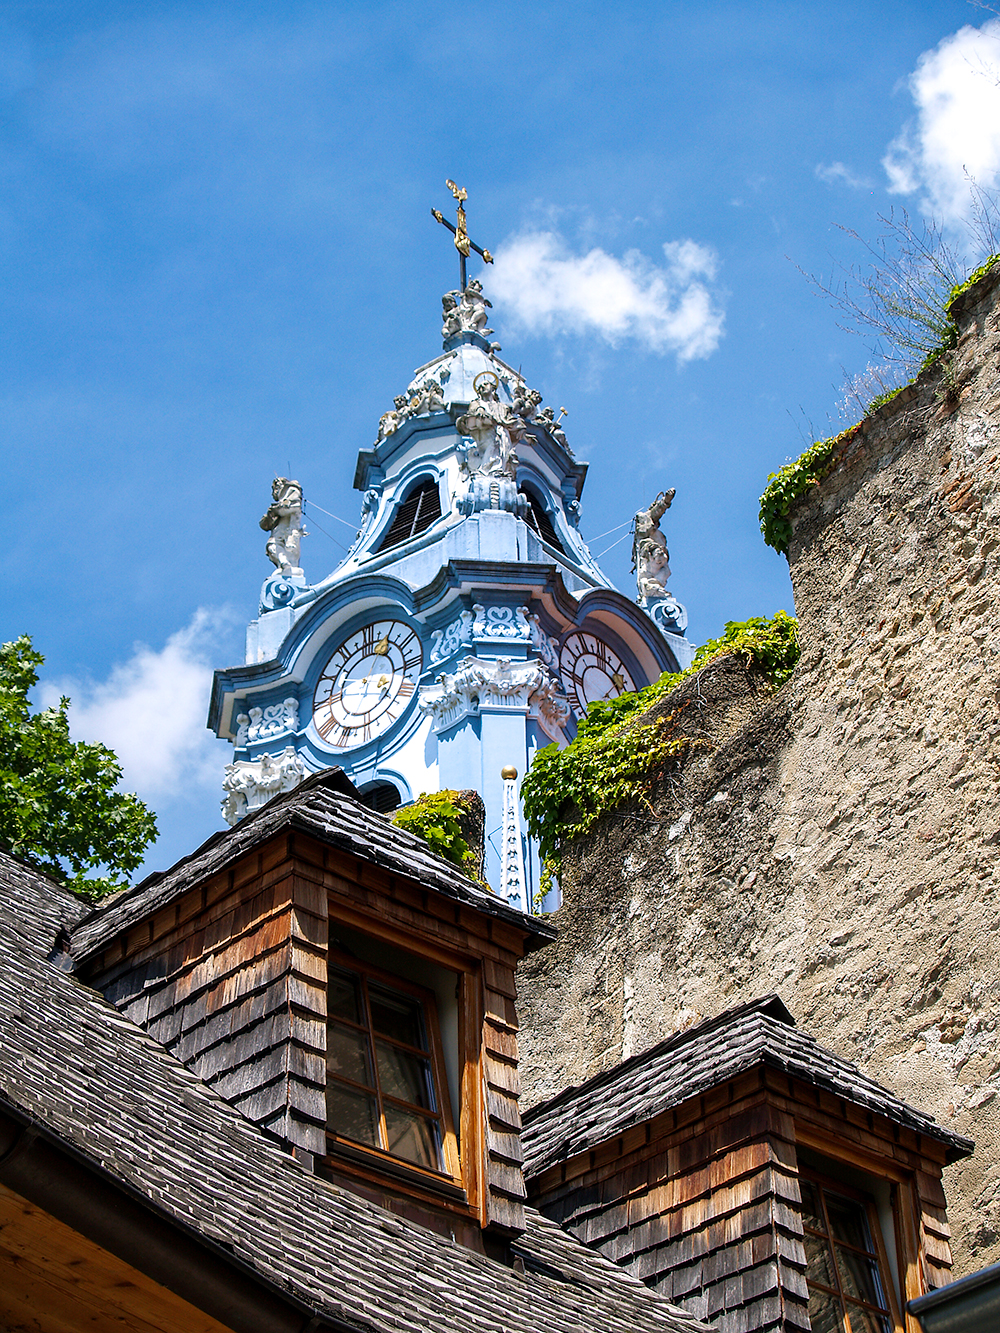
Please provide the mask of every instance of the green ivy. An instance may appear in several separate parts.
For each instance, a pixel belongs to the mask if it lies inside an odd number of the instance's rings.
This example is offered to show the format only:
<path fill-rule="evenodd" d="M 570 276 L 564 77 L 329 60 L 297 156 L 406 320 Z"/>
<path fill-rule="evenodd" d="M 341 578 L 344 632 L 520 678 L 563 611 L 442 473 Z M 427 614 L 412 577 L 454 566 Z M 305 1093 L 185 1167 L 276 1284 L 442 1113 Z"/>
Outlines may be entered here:
<path fill-rule="evenodd" d="M 1000 253 L 993 253 L 962 282 L 954 286 L 949 295 L 946 305 L 946 309 L 950 316 L 952 306 L 958 297 L 975 285 L 989 272 L 996 263 L 1000 262 Z"/>
<path fill-rule="evenodd" d="M 698 741 L 676 733 L 675 725 L 681 709 L 651 720 L 643 719 L 652 706 L 713 660 L 725 654 L 737 654 L 759 669 L 769 686 L 776 689 L 789 677 L 799 657 L 796 620 L 781 610 L 772 618 L 756 617 L 744 622 L 727 622 L 724 635 L 699 647 L 691 666 L 681 673 L 666 673 L 643 689 L 591 704 L 579 724 L 576 739 L 562 751 L 555 744 L 538 751 L 520 789 L 530 835 L 537 841 L 544 870 L 543 894 L 551 877 L 558 873 L 562 847 L 572 839 L 587 833 L 602 815 L 621 806 L 647 801 L 651 790 Z"/>
<path fill-rule="evenodd" d="M 898 396 L 907 385 L 903 384 L 896 387 L 876 396 L 868 405 L 865 411 L 866 417 Z"/>
<path fill-rule="evenodd" d="M 789 515 L 793 504 L 813 486 L 819 485 L 832 467 L 837 446 L 849 439 L 856 429 L 856 425 L 829 439 L 815 443 L 796 460 L 769 476 L 767 486 L 760 500 L 760 526 L 766 544 L 787 557 L 792 528 Z M 957 346 L 959 331 L 951 312 L 957 298 L 981 280 L 1000 259 L 1000 254 L 993 254 L 962 282 L 952 287 L 944 307 L 945 318 L 940 343 L 929 351 L 921 363 L 917 375 Z M 866 417 L 902 392 L 905 384 L 876 397 L 868 407 Z"/>
<path fill-rule="evenodd" d="M 624 720 L 593 734 L 581 734 L 563 751 L 553 744 L 538 751 L 522 784 L 521 794 L 529 832 L 538 844 L 540 857 L 548 873 L 558 870 L 563 842 L 587 833 L 605 812 L 647 798 L 647 793 L 691 745 L 690 738 L 672 734 L 677 713 L 645 723 Z"/>
<path fill-rule="evenodd" d="M 392 821 L 400 827 L 423 838 L 432 850 L 467 874 L 474 875 L 476 864 L 476 856 L 463 835 L 461 826 L 462 812 L 457 802 L 458 793 L 452 789 L 434 793 L 422 793 L 416 801 L 397 810 L 392 816 Z"/>
<path fill-rule="evenodd" d="M 819 485 L 832 466 L 837 446 L 848 439 L 858 429 L 856 424 L 835 436 L 812 445 L 795 462 L 787 464 L 776 473 L 770 474 L 767 487 L 760 498 L 760 527 L 766 544 L 779 553 L 787 556 L 793 526 L 789 516 L 793 503 L 813 487 Z"/>

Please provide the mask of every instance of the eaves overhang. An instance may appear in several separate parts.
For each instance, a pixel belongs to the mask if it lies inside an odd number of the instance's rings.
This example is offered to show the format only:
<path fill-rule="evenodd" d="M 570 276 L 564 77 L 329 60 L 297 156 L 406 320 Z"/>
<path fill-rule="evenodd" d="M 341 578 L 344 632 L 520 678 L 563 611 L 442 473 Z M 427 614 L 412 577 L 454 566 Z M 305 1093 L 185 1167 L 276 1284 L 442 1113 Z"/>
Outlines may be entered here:
<path fill-rule="evenodd" d="M 220 1244 L 157 1206 L 155 1199 L 138 1191 L 0 1094 L 0 1184 L 236 1333 L 369 1333 L 375 1325 L 349 1321 L 315 1309 L 241 1259 L 234 1248 Z"/>

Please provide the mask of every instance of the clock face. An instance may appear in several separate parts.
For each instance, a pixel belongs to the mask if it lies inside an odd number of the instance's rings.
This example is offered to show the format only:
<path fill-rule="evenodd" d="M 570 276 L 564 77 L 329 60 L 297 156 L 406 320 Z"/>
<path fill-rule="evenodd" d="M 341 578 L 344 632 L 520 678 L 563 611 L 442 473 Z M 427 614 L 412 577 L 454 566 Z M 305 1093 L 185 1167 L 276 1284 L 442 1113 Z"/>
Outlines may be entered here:
<path fill-rule="evenodd" d="M 345 749 L 364 744 L 386 731 L 402 714 L 416 689 L 422 663 L 421 642 L 416 632 L 403 622 L 391 619 L 375 620 L 341 640 L 331 655 L 316 686 L 313 707 L 313 720 L 321 738 L 331 749 Z"/>
<path fill-rule="evenodd" d="M 588 631 L 575 631 L 564 640 L 560 654 L 560 673 L 573 712 L 579 718 L 585 713 L 588 705 L 596 701 L 610 699 L 636 688 L 629 672 L 616 652 L 595 634 Z"/>

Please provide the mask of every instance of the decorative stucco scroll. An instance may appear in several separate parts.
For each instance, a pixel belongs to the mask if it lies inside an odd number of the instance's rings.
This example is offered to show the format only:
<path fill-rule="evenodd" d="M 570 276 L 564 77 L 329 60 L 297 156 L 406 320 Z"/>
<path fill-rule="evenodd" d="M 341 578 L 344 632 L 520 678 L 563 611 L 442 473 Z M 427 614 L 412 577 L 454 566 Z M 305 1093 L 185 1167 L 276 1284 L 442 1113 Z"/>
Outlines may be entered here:
<path fill-rule="evenodd" d="M 294 790 L 306 775 L 306 767 L 293 745 L 287 745 L 280 755 L 265 754 L 255 761 L 240 760 L 226 766 L 222 789 L 227 793 L 221 804 L 223 816 L 228 824 L 234 825 L 246 815 L 259 808 L 278 793 Z"/>
<path fill-rule="evenodd" d="M 540 662 L 533 660 L 515 662 L 508 658 L 484 659 L 468 656 L 459 663 L 453 673 L 441 673 L 433 684 L 422 686 L 418 702 L 420 709 L 431 716 L 435 732 L 439 733 L 453 726 L 465 717 L 489 709 L 520 711 L 539 717 L 548 734 L 560 730 L 569 716 L 569 705 L 562 696 L 558 683 Z"/>

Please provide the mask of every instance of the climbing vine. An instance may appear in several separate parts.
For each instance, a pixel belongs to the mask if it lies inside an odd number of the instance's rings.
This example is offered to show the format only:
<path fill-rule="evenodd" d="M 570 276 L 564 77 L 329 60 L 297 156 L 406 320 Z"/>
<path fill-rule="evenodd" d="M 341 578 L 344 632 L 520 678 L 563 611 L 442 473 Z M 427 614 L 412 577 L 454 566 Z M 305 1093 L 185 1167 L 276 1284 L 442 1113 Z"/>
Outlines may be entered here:
<path fill-rule="evenodd" d="M 587 833 L 604 813 L 629 804 L 647 802 L 652 788 L 680 763 L 689 748 L 705 743 L 677 733 L 677 722 L 685 704 L 663 717 L 645 718 L 651 707 L 711 661 L 725 654 L 737 654 L 760 671 L 769 688 L 776 689 L 789 677 L 798 659 L 797 621 L 782 610 L 772 618 L 756 617 L 744 622 L 727 622 L 724 635 L 699 647 L 691 666 L 681 673 L 666 673 L 644 689 L 591 704 L 572 743 L 561 751 L 554 744 L 538 752 L 522 785 L 521 793 L 529 831 L 537 843 L 547 879 L 559 871 L 562 847 L 572 839 Z"/>
<path fill-rule="evenodd" d="M 811 488 L 820 484 L 833 465 L 837 447 L 851 438 L 858 428 L 859 422 L 834 437 L 815 443 L 796 460 L 769 476 L 767 486 L 760 499 L 760 527 L 766 544 L 787 557 L 792 531 L 790 512 L 795 502 Z M 925 353 L 916 375 L 942 359 L 947 378 L 949 359 L 946 355 L 957 346 L 959 330 L 952 314 L 954 302 L 979 281 L 1000 261 L 1000 254 L 993 254 L 964 280 L 951 287 L 935 326 L 939 331 L 939 340 Z M 865 411 L 866 417 L 897 396 L 908 384 L 902 384 L 874 398 Z"/>
<path fill-rule="evenodd" d="M 606 811 L 646 799 L 650 788 L 676 764 L 692 744 L 690 737 L 674 734 L 679 710 L 650 722 L 624 720 L 588 734 L 583 723 L 575 740 L 563 750 L 552 744 L 537 752 L 520 790 L 530 835 L 537 841 L 540 857 L 548 872 L 559 870 L 563 842 L 587 833 Z"/>
<path fill-rule="evenodd" d="M 462 834 L 462 810 L 456 802 L 459 794 L 451 789 L 435 793 L 422 793 L 417 800 L 397 810 L 392 816 L 392 823 L 422 838 L 432 850 L 467 874 L 475 876 L 477 857 Z"/>
<path fill-rule="evenodd" d="M 760 527 L 766 544 L 779 553 L 787 556 L 793 526 L 789 517 L 793 503 L 813 487 L 819 485 L 832 467 L 837 446 L 847 441 L 859 427 L 854 425 L 838 435 L 814 444 L 797 459 L 769 476 L 767 486 L 760 498 Z"/>

